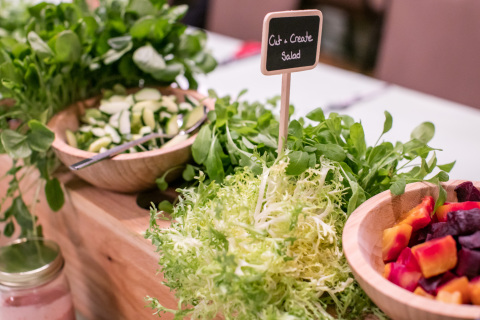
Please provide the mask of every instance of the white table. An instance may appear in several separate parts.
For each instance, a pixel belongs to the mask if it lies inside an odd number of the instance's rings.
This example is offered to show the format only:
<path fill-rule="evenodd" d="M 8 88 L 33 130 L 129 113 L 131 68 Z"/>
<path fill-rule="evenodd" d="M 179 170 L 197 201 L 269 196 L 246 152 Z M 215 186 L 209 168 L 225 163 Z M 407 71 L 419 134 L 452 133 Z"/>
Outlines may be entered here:
<path fill-rule="evenodd" d="M 456 164 L 450 174 L 451 179 L 475 180 L 480 181 L 480 141 L 477 137 L 477 130 L 480 125 L 480 111 L 463 105 L 393 85 L 386 87 L 384 82 L 362 75 L 319 63 L 315 69 L 292 74 L 290 102 L 297 108 L 294 117 L 303 116 L 317 107 L 324 107 L 332 103 L 347 100 L 359 94 L 376 92 L 375 96 L 338 112 L 349 115 L 363 123 L 367 142 L 370 146 L 376 141 L 383 128 L 384 111 L 388 110 L 393 116 L 393 129 L 383 138 L 389 142 L 408 141 L 411 132 L 416 126 L 425 121 L 431 121 L 436 127 L 435 137 L 428 145 L 444 150 L 437 153 L 438 163 L 443 164 L 456 160 Z M 281 83 L 281 76 L 264 76 L 260 71 L 260 56 L 258 55 L 220 66 L 213 72 L 199 79 L 199 90 L 205 94 L 210 87 L 220 95 L 228 94 L 235 96 L 243 89 L 249 89 L 244 99 L 263 101 L 280 93 Z M 217 59 L 222 60 L 235 52 L 241 44 L 240 40 L 209 33 L 208 44 Z"/>

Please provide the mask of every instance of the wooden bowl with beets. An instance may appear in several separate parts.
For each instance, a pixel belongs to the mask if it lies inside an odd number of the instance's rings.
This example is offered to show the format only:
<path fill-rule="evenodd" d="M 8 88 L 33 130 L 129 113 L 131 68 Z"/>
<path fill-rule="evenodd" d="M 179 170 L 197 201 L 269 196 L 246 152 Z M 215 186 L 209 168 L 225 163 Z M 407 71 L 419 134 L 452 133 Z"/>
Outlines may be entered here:
<path fill-rule="evenodd" d="M 424 182 L 408 184 L 405 193 L 399 196 L 394 196 L 388 191 L 378 194 L 367 201 L 354 211 L 345 226 L 343 233 L 343 249 L 348 262 L 356 279 L 367 294 L 390 318 L 399 320 L 416 319 L 428 320 L 465 319 L 480 319 L 480 182 L 453 180 L 443 184 L 447 197 L 444 205 L 434 210 L 434 204 L 440 194 L 437 185 Z"/>

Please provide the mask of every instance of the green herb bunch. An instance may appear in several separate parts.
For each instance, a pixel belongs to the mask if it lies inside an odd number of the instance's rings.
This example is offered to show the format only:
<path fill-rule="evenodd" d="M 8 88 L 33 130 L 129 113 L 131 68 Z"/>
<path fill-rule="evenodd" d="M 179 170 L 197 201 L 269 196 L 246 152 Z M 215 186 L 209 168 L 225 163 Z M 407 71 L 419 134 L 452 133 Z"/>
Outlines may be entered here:
<path fill-rule="evenodd" d="M 342 169 L 343 183 L 346 191 L 344 195 L 346 212 L 350 213 L 367 199 L 381 192 L 388 190 L 397 195 L 403 193 L 406 184 L 426 180 L 438 184 L 449 179 L 448 172 L 453 168 L 454 162 L 443 165 L 437 165 L 436 152 L 441 150 L 429 146 L 428 142 L 434 137 L 435 126 L 429 122 L 422 123 L 412 131 L 410 141 L 393 143 L 381 140 L 382 136 L 392 128 L 393 122 L 392 116 L 386 110 L 383 130 L 374 146 L 367 146 L 362 124 L 349 116 L 331 112 L 327 118 L 320 107 L 307 114 L 310 124 L 302 118 L 290 121 L 286 146 L 288 150 L 289 165 L 286 174 L 297 175 L 309 168 L 313 168 L 322 156 L 339 163 Z M 210 124 L 201 129 L 192 147 L 193 155 L 196 165 L 189 165 L 184 171 L 183 178 L 190 181 L 200 171 L 204 171 L 208 179 L 220 182 L 237 167 L 248 167 L 257 175 L 263 171 L 260 159 L 270 165 L 277 159 L 278 121 L 272 111 L 272 107 L 276 105 L 278 98 L 269 99 L 266 104 L 256 102 L 250 103 L 239 99 L 244 92 L 235 99 L 229 96 L 219 97 L 211 91 L 211 96 L 216 97 L 215 111 L 209 113 Z M 442 188 L 437 204 L 444 202 L 446 194 Z M 157 179 L 161 188 L 165 187 L 164 178 Z M 294 109 L 291 105 L 290 114 L 294 114 Z"/>
<path fill-rule="evenodd" d="M 33 218 L 23 219 L 24 215 L 28 216 L 28 210 L 18 185 L 25 175 L 18 172 L 25 167 L 35 167 L 39 170 L 42 183 L 46 181 L 45 188 L 48 203 L 53 210 L 58 210 L 62 207 L 64 200 L 60 182 L 51 176 L 57 165 L 50 147 L 54 138 L 53 134 L 45 125 L 56 112 L 74 102 L 98 95 L 106 89 L 118 84 L 128 87 L 155 85 L 169 85 L 183 78 L 191 88 L 197 88 L 196 75 L 209 72 L 216 67 L 215 59 L 205 50 L 206 35 L 203 31 L 189 29 L 180 21 L 187 11 L 187 6 L 169 6 L 166 0 L 103 1 L 95 11 L 91 11 L 84 0 L 76 0 L 71 3 L 50 4 L 45 2 L 28 7 L 27 22 L 22 28 L 3 32 L 0 39 L 0 93 L 5 103 L 0 108 L 0 152 L 8 154 L 13 160 L 12 168 L 6 175 L 11 178 L 7 194 L 0 202 L 0 206 L 9 198 L 14 199 L 12 206 L 6 210 L 0 221 L 7 222 L 2 234 L 9 236 L 14 233 L 14 219 L 19 223 L 23 236 L 32 229 Z"/>

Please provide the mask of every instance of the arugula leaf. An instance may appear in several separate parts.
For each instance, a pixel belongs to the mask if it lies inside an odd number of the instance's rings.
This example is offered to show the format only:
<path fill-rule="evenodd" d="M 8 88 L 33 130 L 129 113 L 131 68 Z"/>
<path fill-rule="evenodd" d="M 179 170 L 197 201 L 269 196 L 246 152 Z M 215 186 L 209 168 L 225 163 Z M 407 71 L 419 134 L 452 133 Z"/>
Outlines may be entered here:
<path fill-rule="evenodd" d="M 307 152 L 299 151 L 295 151 L 289 154 L 288 153 L 289 160 L 289 164 L 285 172 L 289 175 L 298 175 L 304 171 L 309 167 L 310 158 L 308 153 Z"/>

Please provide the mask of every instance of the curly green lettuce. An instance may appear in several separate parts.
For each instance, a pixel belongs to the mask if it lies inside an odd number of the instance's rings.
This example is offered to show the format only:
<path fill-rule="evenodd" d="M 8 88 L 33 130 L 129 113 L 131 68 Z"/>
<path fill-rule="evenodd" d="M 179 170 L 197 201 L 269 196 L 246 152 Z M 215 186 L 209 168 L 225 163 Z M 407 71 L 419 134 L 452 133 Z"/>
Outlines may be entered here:
<path fill-rule="evenodd" d="M 289 159 L 285 157 L 270 167 L 264 167 L 262 175 L 255 175 L 247 168 L 237 169 L 235 173 L 226 177 L 221 185 L 215 182 L 205 183 L 200 175 L 198 187 L 183 190 L 173 213 L 174 221 L 169 229 L 161 229 L 155 221 L 162 215 L 152 208 L 151 225 L 146 235 L 157 248 L 160 255 L 159 264 L 166 280 L 165 284 L 172 289 L 179 300 L 179 310 L 173 310 L 163 307 L 158 299 L 149 297 L 150 305 L 157 313 L 172 312 L 177 320 L 189 316 L 193 319 L 211 319 L 220 314 L 226 319 L 355 319 L 372 313 L 383 316 L 354 280 L 342 251 L 341 236 L 348 215 L 342 210 L 344 189 L 340 165 L 321 156 L 320 163 L 296 176 L 286 174 Z"/>

